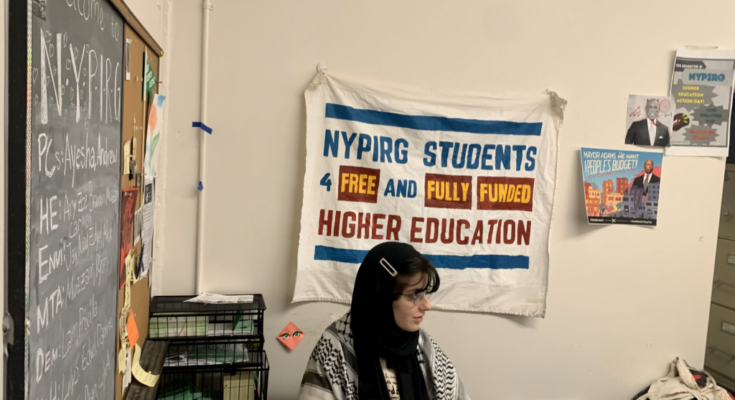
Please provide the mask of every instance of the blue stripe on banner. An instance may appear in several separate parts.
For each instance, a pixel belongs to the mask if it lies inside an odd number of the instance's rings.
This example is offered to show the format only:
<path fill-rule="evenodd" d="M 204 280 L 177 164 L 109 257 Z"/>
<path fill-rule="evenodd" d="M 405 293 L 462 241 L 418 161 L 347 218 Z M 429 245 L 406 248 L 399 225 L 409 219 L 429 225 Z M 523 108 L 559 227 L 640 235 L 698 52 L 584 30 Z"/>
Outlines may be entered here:
<path fill-rule="evenodd" d="M 199 122 L 192 122 L 192 127 L 196 127 L 201 128 L 201 129 L 209 134 L 212 134 L 213 129 L 207 126 L 203 123 Z"/>
<path fill-rule="evenodd" d="M 330 118 L 354 121 L 377 125 L 393 126 L 418 130 L 463 132 L 481 134 L 495 134 L 525 136 L 541 136 L 542 122 L 519 122 L 463 119 L 432 116 L 418 116 L 363 109 L 358 109 L 347 106 L 327 103 L 325 117 Z"/>
<path fill-rule="evenodd" d="M 429 259 L 436 268 L 455 269 L 459 270 L 466 269 L 529 269 L 529 256 L 493 255 L 476 255 L 464 256 L 442 255 L 423 255 Z M 343 249 L 332 247 L 316 245 L 315 247 L 314 260 L 329 261 L 334 261 L 347 263 L 360 264 L 369 251 L 361 250 Z"/>
<path fill-rule="evenodd" d="M 314 260 L 335 261 L 339 262 L 360 264 L 368 253 L 368 250 L 361 250 L 343 249 L 332 247 L 316 245 L 315 248 Z"/>

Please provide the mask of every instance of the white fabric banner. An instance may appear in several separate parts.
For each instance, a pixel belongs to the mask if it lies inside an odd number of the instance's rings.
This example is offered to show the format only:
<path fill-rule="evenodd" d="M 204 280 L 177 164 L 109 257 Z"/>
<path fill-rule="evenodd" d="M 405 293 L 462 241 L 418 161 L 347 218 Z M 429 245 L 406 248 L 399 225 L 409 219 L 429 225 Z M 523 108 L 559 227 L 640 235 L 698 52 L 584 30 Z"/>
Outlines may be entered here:
<path fill-rule="evenodd" d="M 499 313 L 544 317 L 549 260 L 548 241 L 556 174 L 558 139 L 565 101 L 552 92 L 521 97 L 505 97 L 369 84 L 324 70 L 317 74 L 305 92 L 307 112 L 307 155 L 296 287 L 293 301 L 329 301 L 350 303 L 356 271 L 368 250 L 385 240 L 410 243 L 440 270 L 441 289 L 430 298 L 435 309 Z"/>

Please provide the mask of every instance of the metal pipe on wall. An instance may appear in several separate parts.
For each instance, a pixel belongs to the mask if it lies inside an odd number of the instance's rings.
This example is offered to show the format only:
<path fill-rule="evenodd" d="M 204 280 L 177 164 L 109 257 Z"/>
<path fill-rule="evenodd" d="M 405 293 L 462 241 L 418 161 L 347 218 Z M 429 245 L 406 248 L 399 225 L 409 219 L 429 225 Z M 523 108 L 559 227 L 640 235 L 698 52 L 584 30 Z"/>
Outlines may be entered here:
<path fill-rule="evenodd" d="M 204 245 L 204 219 L 205 193 L 203 186 L 205 179 L 206 151 L 206 137 L 207 133 L 202 129 L 200 129 L 199 158 L 199 188 L 197 214 L 197 232 L 196 255 L 196 294 L 202 294 L 203 251 Z M 208 80 L 208 62 L 209 40 L 209 26 L 210 12 L 214 7 L 210 0 L 203 0 L 202 6 L 203 10 L 202 37 L 201 77 L 200 122 L 207 125 L 207 102 Z"/>

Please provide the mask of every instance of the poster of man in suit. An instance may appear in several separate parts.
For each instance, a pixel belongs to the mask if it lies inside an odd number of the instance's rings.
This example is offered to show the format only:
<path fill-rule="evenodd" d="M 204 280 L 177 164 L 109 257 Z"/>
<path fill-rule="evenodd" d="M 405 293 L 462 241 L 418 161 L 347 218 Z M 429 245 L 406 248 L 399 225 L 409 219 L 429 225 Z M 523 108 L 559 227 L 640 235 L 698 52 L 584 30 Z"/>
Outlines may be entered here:
<path fill-rule="evenodd" d="M 655 174 L 654 169 L 654 165 L 653 160 L 649 159 L 644 161 L 644 173 L 636 177 L 633 181 L 633 187 L 641 188 L 643 196 L 648 196 L 648 191 L 649 185 L 652 183 L 660 183 L 660 177 Z"/>
<path fill-rule="evenodd" d="M 652 227 L 657 225 L 662 179 L 663 152 L 629 151 L 609 149 L 581 148 L 585 210 L 589 224 L 626 224 Z"/>
<path fill-rule="evenodd" d="M 626 123 L 627 131 L 624 143 L 646 146 L 666 147 L 670 145 L 670 130 L 673 125 L 673 109 L 674 99 L 671 97 L 665 97 L 629 95 Z"/>

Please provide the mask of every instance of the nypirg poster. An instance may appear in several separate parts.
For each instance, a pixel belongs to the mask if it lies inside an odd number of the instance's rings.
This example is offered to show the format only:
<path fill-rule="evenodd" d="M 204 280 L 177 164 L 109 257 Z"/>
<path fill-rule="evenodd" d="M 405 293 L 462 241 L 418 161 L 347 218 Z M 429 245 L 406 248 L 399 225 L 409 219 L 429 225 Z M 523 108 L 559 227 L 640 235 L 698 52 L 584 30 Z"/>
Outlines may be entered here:
<path fill-rule="evenodd" d="M 459 93 L 365 82 L 325 71 L 318 74 L 306 90 L 307 120 L 307 152 L 297 278 L 294 301 L 331 301 L 349 303 L 357 270 L 368 250 L 386 240 L 411 244 L 439 269 L 441 289 L 431 297 L 436 309 L 490 312 L 530 316 L 544 316 L 548 270 L 548 239 L 555 184 L 558 138 L 565 101 L 551 91 L 514 97 Z"/>

